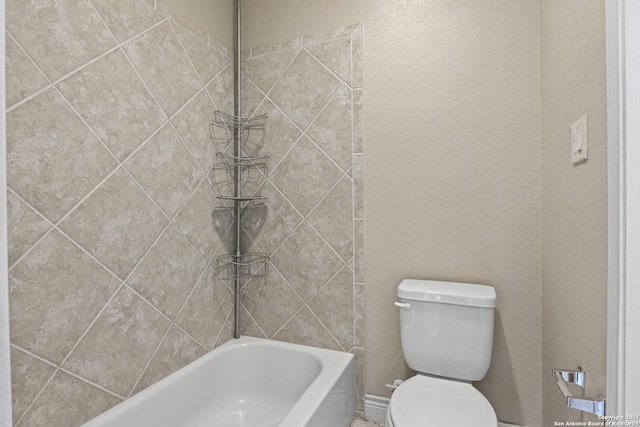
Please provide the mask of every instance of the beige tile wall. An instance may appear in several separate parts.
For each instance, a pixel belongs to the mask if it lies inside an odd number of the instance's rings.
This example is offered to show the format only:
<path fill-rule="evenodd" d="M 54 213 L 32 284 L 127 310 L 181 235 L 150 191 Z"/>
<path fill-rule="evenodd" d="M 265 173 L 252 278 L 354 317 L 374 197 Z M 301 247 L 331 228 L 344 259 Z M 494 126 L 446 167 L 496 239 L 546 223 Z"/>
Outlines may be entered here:
<path fill-rule="evenodd" d="M 254 154 L 271 155 L 269 177 L 260 192 L 269 198 L 264 204 L 267 212 L 261 227 L 252 227 L 249 218 L 245 227 L 245 250 L 260 250 L 271 258 L 270 274 L 265 278 L 251 280 L 242 288 L 243 318 L 243 333 L 250 335 L 350 352 L 356 356 L 358 394 L 357 410 L 363 409 L 365 343 L 364 338 L 364 285 L 363 262 L 364 225 L 363 196 L 363 152 L 361 114 L 362 102 L 361 25 L 354 25 L 329 32 L 254 49 L 243 54 L 242 108 L 245 115 L 268 114 L 266 141 L 261 146 L 247 148 Z"/>
<path fill-rule="evenodd" d="M 7 144 L 11 337 L 14 425 L 25 426 L 77 426 L 199 357 L 231 337 L 232 292 L 225 283 L 214 281 L 211 259 L 227 249 L 210 221 L 215 198 L 208 174 L 214 159 L 207 128 L 215 108 L 233 111 L 232 53 L 158 2 L 142 0 L 57 0 L 53 2 L 11 0 L 7 1 Z"/>

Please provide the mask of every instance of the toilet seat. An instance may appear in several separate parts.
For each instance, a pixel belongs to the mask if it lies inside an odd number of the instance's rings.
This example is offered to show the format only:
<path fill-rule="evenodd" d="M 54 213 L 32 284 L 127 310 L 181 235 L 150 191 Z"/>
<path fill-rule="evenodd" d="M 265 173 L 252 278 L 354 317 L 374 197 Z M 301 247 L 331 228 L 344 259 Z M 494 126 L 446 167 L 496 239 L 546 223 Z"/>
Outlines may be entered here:
<path fill-rule="evenodd" d="M 387 417 L 391 423 L 388 427 L 489 427 L 497 427 L 497 418 L 494 410 L 485 397 L 469 383 L 460 382 L 421 375 L 416 375 L 403 383 L 395 390 L 390 401 Z"/>

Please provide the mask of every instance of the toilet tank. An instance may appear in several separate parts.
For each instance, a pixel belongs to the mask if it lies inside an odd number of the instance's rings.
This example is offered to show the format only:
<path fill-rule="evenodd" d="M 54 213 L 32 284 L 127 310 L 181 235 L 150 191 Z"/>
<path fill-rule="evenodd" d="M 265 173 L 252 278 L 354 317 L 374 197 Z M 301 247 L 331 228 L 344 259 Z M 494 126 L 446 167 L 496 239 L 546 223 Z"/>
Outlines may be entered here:
<path fill-rule="evenodd" d="M 403 354 L 407 365 L 418 373 L 422 373 L 467 381 L 479 381 L 487 374 L 492 355 L 496 294 L 493 287 L 473 284 L 424 280 L 404 279 L 400 284 L 397 293 L 400 310 L 401 341 Z"/>

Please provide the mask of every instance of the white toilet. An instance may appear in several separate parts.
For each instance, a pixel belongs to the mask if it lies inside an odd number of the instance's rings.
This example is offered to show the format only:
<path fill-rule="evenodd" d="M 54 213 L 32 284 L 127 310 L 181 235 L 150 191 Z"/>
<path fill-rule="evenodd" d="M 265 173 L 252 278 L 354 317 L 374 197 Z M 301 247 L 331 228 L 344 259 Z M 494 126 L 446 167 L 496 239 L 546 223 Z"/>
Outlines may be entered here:
<path fill-rule="evenodd" d="M 473 284 L 408 279 L 402 281 L 398 288 L 396 305 L 400 307 L 401 340 L 403 355 L 408 366 L 418 374 L 403 382 L 393 393 L 387 410 L 386 427 L 497 427 L 496 414 L 489 402 L 470 382 L 482 379 L 488 371 L 492 353 L 496 293 L 493 287 Z"/>

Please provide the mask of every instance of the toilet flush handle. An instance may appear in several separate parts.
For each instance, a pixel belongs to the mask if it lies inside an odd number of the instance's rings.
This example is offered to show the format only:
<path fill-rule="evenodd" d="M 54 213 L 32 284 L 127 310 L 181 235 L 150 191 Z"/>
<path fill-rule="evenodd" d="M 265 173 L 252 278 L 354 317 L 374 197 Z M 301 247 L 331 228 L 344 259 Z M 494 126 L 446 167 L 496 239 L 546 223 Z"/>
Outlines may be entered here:
<path fill-rule="evenodd" d="M 397 302 L 396 300 L 395 305 L 401 308 L 402 309 L 410 310 L 411 308 L 411 304 L 409 303 Z"/>

